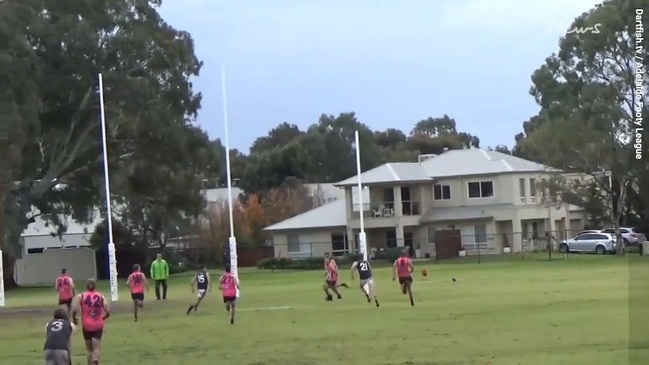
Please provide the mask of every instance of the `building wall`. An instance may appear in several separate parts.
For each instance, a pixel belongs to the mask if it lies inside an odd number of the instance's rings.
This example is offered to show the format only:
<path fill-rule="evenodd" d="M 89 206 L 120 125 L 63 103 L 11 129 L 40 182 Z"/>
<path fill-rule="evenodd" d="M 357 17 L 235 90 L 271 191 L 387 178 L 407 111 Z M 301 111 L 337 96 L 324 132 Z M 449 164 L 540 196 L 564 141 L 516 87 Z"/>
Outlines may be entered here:
<path fill-rule="evenodd" d="M 34 236 L 23 236 L 24 243 L 23 250 L 23 254 L 29 254 L 35 251 L 41 251 L 48 248 L 61 248 L 84 247 L 90 246 L 90 238 L 92 237 L 92 233 L 88 233 L 84 234 L 65 234 L 60 238 L 57 236 L 54 237 L 50 234 Z"/>
<path fill-rule="evenodd" d="M 69 273 L 76 282 L 80 285 L 89 278 L 96 278 L 97 276 L 95 251 L 89 248 L 72 248 L 70 249 L 47 249 L 41 253 L 25 255 L 22 259 L 17 260 L 14 267 L 14 279 L 18 285 L 44 285 L 53 286 L 55 278 L 60 274 L 61 268 L 67 268 Z"/>
<path fill-rule="evenodd" d="M 331 228 L 308 230 L 296 230 L 275 232 L 272 234 L 274 247 L 274 253 L 275 257 L 288 257 L 295 258 L 318 257 L 322 257 L 327 253 L 332 252 L 332 234 L 344 236 L 347 232 L 346 227 L 338 227 L 336 228 Z M 299 240 L 299 252 L 295 251 L 294 247 L 289 244 L 289 239 L 297 237 Z M 349 238 L 350 242 L 353 238 Z"/>

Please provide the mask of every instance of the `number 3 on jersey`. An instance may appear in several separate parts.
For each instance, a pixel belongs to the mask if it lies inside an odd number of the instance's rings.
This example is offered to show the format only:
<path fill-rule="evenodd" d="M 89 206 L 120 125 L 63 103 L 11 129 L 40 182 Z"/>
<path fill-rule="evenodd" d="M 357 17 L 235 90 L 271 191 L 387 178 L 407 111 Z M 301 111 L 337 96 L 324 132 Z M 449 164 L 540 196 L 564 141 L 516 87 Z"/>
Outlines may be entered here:
<path fill-rule="evenodd" d="M 361 271 L 367 271 L 368 269 L 368 264 L 366 262 L 362 262 L 359 264 L 360 270 Z"/>
<path fill-rule="evenodd" d="M 58 320 L 53 322 L 52 323 L 50 329 L 53 332 L 57 332 L 62 330 L 63 328 L 63 321 Z"/>

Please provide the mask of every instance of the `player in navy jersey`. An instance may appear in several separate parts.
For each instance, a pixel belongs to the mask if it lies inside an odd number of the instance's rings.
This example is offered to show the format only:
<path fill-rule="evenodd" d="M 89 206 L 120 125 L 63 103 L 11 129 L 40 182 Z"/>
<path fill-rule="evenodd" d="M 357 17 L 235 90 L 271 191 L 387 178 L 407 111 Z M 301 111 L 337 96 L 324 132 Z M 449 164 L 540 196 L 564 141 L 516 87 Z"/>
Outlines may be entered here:
<path fill-rule="evenodd" d="M 54 318 L 46 324 L 46 340 L 44 346 L 44 356 L 46 365 L 67 365 L 71 364 L 70 358 L 71 338 L 76 329 L 74 325 L 69 319 L 69 315 L 67 311 L 59 308 L 54 313 Z"/>
<path fill-rule="evenodd" d="M 373 299 L 377 307 L 379 307 L 379 302 L 377 297 L 373 280 L 372 275 L 372 269 L 370 264 L 367 260 L 366 261 L 361 253 L 356 260 L 352 265 L 351 270 L 351 277 L 354 281 L 354 272 L 358 271 L 360 282 L 360 289 L 366 297 L 369 304 Z"/>
<path fill-rule="evenodd" d="M 211 290 L 211 282 L 209 273 L 207 271 L 207 267 L 203 267 L 194 277 L 191 283 L 192 293 L 197 292 L 197 300 L 195 304 L 191 305 L 185 313 L 189 315 L 193 308 L 194 312 L 196 312 L 199 305 L 205 296 L 207 292 Z"/>

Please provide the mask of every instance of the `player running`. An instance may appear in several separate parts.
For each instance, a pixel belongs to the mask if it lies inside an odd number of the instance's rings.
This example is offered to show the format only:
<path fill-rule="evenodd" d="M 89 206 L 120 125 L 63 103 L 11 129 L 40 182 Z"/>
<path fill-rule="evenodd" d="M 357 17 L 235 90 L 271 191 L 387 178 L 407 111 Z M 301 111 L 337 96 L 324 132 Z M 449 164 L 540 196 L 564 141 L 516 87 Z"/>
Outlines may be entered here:
<path fill-rule="evenodd" d="M 148 281 L 145 275 L 141 270 L 140 265 L 136 264 L 133 267 L 133 272 L 129 276 L 127 280 L 127 285 L 129 286 L 131 293 L 131 297 L 133 301 L 133 307 L 134 321 L 138 321 L 138 312 L 140 308 L 143 308 L 144 294 L 144 290 L 149 291 Z"/>
<path fill-rule="evenodd" d="M 372 275 L 372 270 L 371 266 L 367 260 L 365 260 L 362 254 L 359 254 L 356 261 L 352 264 L 351 269 L 351 280 L 354 281 L 354 271 L 358 271 L 360 282 L 360 289 L 366 297 L 369 304 L 373 299 L 377 307 L 379 307 L 379 303 L 377 298 L 373 280 Z"/>
<path fill-rule="evenodd" d="M 234 324 L 235 317 L 236 297 L 237 290 L 239 289 L 239 283 L 237 278 L 231 273 L 231 269 L 230 265 L 226 265 L 225 269 L 225 273 L 219 278 L 220 287 L 223 297 L 223 301 L 225 304 L 226 311 L 230 312 L 230 323 Z"/>
<path fill-rule="evenodd" d="M 87 279 L 86 291 L 78 295 L 73 308 L 73 323 L 78 323 L 77 317 L 77 313 L 80 312 L 82 321 L 82 330 L 87 352 L 87 365 L 98 365 L 101 351 L 101 342 L 105 321 L 110 315 L 108 303 L 104 296 L 96 290 L 96 283 L 94 279 Z"/>
<path fill-rule="evenodd" d="M 414 306 L 414 302 L 412 290 L 412 283 L 413 281 L 411 273 L 415 270 L 409 257 L 409 253 L 407 249 L 404 249 L 400 257 L 395 261 L 393 266 L 394 268 L 393 276 L 392 280 L 395 281 L 395 278 L 398 276 L 402 292 L 405 296 L 406 292 L 409 296 L 411 306 Z"/>
<path fill-rule="evenodd" d="M 53 319 L 46 324 L 46 340 L 44 346 L 44 353 L 45 365 L 71 365 L 71 339 L 72 335 L 75 331 L 75 326 L 69 319 L 69 312 L 61 308 L 57 308 L 54 313 Z"/>
<path fill-rule="evenodd" d="M 195 313 L 199 305 L 205 296 L 208 291 L 211 291 L 211 281 L 209 273 L 207 271 L 207 267 L 203 267 L 194 277 L 191 283 L 192 293 L 198 292 L 197 301 L 192 305 L 187 310 L 186 314 L 189 315 L 193 308 Z M 236 296 L 236 290 L 235 292 L 235 298 Z"/>
<path fill-rule="evenodd" d="M 67 308 L 69 314 L 72 306 L 72 301 L 74 297 L 75 293 L 75 288 L 73 279 L 67 274 L 67 269 L 63 268 L 62 267 L 60 276 L 56 279 L 55 288 L 58 293 L 59 298 L 58 303 L 59 306 L 65 305 Z"/>
<path fill-rule="evenodd" d="M 338 299 L 342 299 L 342 297 L 338 290 L 339 287 L 343 287 L 348 288 L 348 285 L 345 283 L 338 284 L 338 268 L 336 263 L 334 259 L 329 257 L 328 254 L 325 257 L 325 278 L 326 276 L 325 282 L 323 285 L 323 289 L 326 295 L 326 301 L 332 301 L 333 297 L 330 292 L 330 290 L 336 294 Z"/>

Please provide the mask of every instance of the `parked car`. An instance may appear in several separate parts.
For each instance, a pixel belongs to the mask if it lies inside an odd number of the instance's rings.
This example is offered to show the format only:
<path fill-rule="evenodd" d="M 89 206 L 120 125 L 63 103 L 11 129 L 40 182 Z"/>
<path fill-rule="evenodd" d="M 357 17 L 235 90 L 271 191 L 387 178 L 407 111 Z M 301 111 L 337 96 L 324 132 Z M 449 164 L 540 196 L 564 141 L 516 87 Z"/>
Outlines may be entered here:
<path fill-rule="evenodd" d="M 563 253 L 572 252 L 593 253 L 602 254 L 615 252 L 616 248 L 616 241 L 614 235 L 606 233 L 594 232 L 592 233 L 585 233 L 574 237 L 574 238 L 562 241 L 560 247 L 560 251 Z"/>
<path fill-rule="evenodd" d="M 585 234 L 590 233 L 599 233 L 602 231 L 598 230 L 586 230 L 579 232 L 575 237 Z"/>
<path fill-rule="evenodd" d="M 620 232 L 626 246 L 634 246 L 646 241 L 646 237 L 643 233 L 638 233 L 634 228 L 620 227 Z M 612 234 L 614 237 L 616 233 L 614 228 L 608 228 L 601 231 L 603 233 Z"/>

